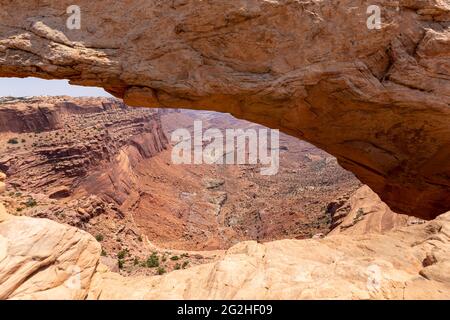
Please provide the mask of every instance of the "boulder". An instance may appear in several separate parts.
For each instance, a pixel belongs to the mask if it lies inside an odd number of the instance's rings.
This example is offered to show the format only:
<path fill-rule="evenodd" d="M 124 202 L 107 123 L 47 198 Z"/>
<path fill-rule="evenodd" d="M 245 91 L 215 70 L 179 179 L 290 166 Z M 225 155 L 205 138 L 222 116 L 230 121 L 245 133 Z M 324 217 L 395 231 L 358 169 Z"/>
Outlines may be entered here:
<path fill-rule="evenodd" d="M 162 276 L 138 276 L 124 277 L 109 270 L 100 260 L 100 245 L 91 235 L 72 227 L 44 219 L 17 217 L 0 218 L 0 299 L 406 299 L 448 299 L 450 295 L 450 279 L 448 275 L 450 251 L 450 212 L 430 222 L 389 231 L 384 234 L 342 235 L 327 236 L 321 239 L 273 241 L 261 244 L 253 241 L 239 243 L 222 254 L 213 262 L 171 272 Z M 111 265 L 113 261 L 102 260 Z"/>
<path fill-rule="evenodd" d="M 0 299 L 83 299 L 87 296 L 90 283 L 100 257 L 101 248 L 94 238 L 87 233 L 78 229 L 57 223 L 50 220 L 24 217 L 10 217 L 0 223 Z"/>

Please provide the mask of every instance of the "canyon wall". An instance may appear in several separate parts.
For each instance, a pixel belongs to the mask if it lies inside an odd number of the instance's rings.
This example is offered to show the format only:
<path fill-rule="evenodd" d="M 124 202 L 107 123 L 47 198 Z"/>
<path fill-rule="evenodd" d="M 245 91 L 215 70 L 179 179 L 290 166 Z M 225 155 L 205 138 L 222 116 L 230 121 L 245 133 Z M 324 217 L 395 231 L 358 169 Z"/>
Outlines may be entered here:
<path fill-rule="evenodd" d="M 323 1 L 268 0 L 208 1 L 187 0 L 179 1 L 152 0 L 102 1 L 77 1 L 81 11 L 81 30 L 69 30 L 65 24 L 69 16 L 66 11 L 71 1 L 18 1 L 0 0 L 0 76 L 9 77 L 33 76 L 48 79 L 68 79 L 74 84 L 102 87 L 130 105 L 143 106 L 209 109 L 231 113 L 236 116 L 273 127 L 312 143 L 338 158 L 341 165 L 356 174 L 361 181 L 369 185 L 394 211 L 431 219 L 450 209 L 450 90 L 450 4 L 446 1 L 423 0 L 377 1 L 369 3 L 363 0 Z M 381 8 L 381 28 L 372 30 L 367 29 L 368 6 L 376 4 Z"/>
<path fill-rule="evenodd" d="M 113 260 L 112 265 L 117 268 L 116 254 L 125 248 L 131 253 L 143 256 L 148 249 L 142 241 L 145 236 L 133 220 L 133 211 L 128 210 L 129 199 L 140 198 L 140 180 L 146 178 L 136 170 L 136 166 L 168 149 L 168 141 L 163 129 L 159 111 L 147 108 L 129 108 L 123 102 L 113 98 L 76 98 L 60 96 L 62 97 L 36 97 L 15 99 L 5 98 L 1 100 L 0 110 L 11 111 L 10 123 L 28 123 L 26 130 L 19 132 L 12 130 L 7 126 L 0 128 L 0 171 L 4 171 L 8 177 L 8 192 L 0 197 L 7 211 L 16 215 L 50 219 L 57 222 L 70 225 L 105 239 L 102 243 L 102 258 Z M 49 125 L 36 115 L 44 104 L 58 120 L 55 125 Z M 7 186 L 1 181 L 0 192 Z"/>
<path fill-rule="evenodd" d="M 43 103 L 39 105 L 31 105 L 24 103 L 22 99 L 17 100 L 12 100 L 7 103 L 4 101 L 0 101 L 0 132 L 13 132 L 17 133 L 50 131 L 51 130 L 60 129 L 62 124 L 61 123 L 60 113 L 50 104 Z"/>
<path fill-rule="evenodd" d="M 166 148 L 168 141 L 161 125 L 160 115 L 154 110 L 129 108 L 120 101 L 106 98 L 94 98 L 44 97 L 26 99 L 19 102 L 11 101 L 0 105 L 0 112 L 8 113 L 7 124 L 0 127 L 0 168 L 10 176 L 9 182 L 18 189 L 29 190 L 38 188 L 44 193 L 60 192 L 65 188 L 70 193 L 76 187 L 77 183 L 95 168 L 109 165 L 115 162 L 119 154 L 148 158 L 157 154 Z M 18 124 L 14 129 L 9 127 Z M 118 175 L 110 175 L 117 179 Z M 42 110 L 49 110 L 46 114 Z"/>
<path fill-rule="evenodd" d="M 70 97 L 45 98 L 41 97 L 20 97 L 16 98 L 10 97 L 0 97 L 0 132 L 29 133 L 31 132 L 36 133 L 55 130 L 62 129 L 63 123 L 62 115 L 67 114 L 92 114 L 116 109 L 123 110 L 127 108 L 124 103 L 114 99 L 102 99 L 92 98 L 74 99 Z"/>

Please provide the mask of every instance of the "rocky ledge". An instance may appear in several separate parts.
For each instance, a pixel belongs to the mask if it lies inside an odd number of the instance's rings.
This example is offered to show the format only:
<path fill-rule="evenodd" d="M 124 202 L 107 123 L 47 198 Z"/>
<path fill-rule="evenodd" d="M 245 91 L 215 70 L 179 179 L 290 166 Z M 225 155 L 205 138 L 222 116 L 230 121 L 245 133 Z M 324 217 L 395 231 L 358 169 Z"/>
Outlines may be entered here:
<path fill-rule="evenodd" d="M 340 235 L 310 240 L 283 240 L 261 244 L 254 242 L 243 242 L 231 248 L 215 262 L 169 273 L 163 276 L 141 277 L 124 277 L 109 271 L 107 267 L 99 263 L 101 248 L 92 236 L 80 230 L 45 219 L 8 216 L 0 206 L 0 298 L 5 299 L 338 299 L 408 299 L 433 298 L 448 299 L 450 295 L 450 213 L 445 214 L 433 221 L 423 224 L 406 227 L 383 234 L 374 234 L 354 236 Z"/>
<path fill-rule="evenodd" d="M 166 148 L 168 141 L 162 128 L 159 111 L 148 109 L 128 108 L 123 102 L 116 99 L 106 98 L 32 97 L 0 102 L 0 167 L 10 178 L 8 182 L 18 190 L 27 190 L 39 188 L 59 198 L 69 195 L 76 183 L 87 174 L 90 169 L 109 163 L 125 148 L 134 148 L 136 154 L 143 158 L 152 157 Z"/>
<path fill-rule="evenodd" d="M 355 233 L 330 235 L 320 239 L 296 240 L 281 240 L 262 244 L 252 241 L 239 243 L 225 252 L 213 252 L 217 256 L 212 262 L 174 271 L 160 276 L 138 276 L 124 277 L 112 271 L 103 263 L 101 246 L 92 235 L 77 228 L 46 219 L 10 216 L 0 202 L 0 299 L 431 299 L 448 299 L 450 295 L 450 211 L 432 221 L 392 229 L 383 234 L 370 232 L 361 235 L 359 224 L 369 228 L 371 223 L 364 223 L 364 219 L 345 229 Z M 368 213 L 369 220 L 379 220 L 380 216 L 392 216 L 384 210 Z M 357 201 L 367 190 L 363 187 L 349 202 Z M 5 174 L 0 173 L 0 191 L 4 191 Z M 380 206 L 376 200 L 365 207 L 373 208 Z M 352 208 L 347 218 L 354 219 Z M 373 230 L 380 232 L 378 222 Z"/>

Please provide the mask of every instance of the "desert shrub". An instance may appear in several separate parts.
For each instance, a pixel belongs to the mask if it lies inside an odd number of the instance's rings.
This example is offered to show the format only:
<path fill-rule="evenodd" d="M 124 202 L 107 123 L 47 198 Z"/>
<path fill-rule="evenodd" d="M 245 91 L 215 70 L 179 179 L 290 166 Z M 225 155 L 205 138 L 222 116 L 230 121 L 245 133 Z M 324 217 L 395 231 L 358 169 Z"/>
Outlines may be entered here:
<path fill-rule="evenodd" d="M 190 261 L 184 261 L 182 265 L 183 270 L 184 269 L 188 266 L 189 262 Z"/>
<path fill-rule="evenodd" d="M 176 270 L 177 270 L 181 269 L 181 265 L 178 263 L 177 262 L 174 268 Z"/>
<path fill-rule="evenodd" d="M 8 144 L 18 144 L 19 142 L 17 138 L 12 138 L 8 140 Z"/>
<path fill-rule="evenodd" d="M 119 251 L 117 255 L 118 259 L 124 259 L 127 255 L 128 254 L 128 250 L 126 249 Z"/>
<path fill-rule="evenodd" d="M 166 272 L 165 268 L 161 267 L 158 267 L 157 271 L 158 275 L 163 275 L 165 272 L 166 274 Z"/>
<path fill-rule="evenodd" d="M 181 253 L 181 258 L 185 258 L 189 257 L 189 254 L 187 253 L 183 253 L 182 255 Z"/>
<path fill-rule="evenodd" d="M 101 255 L 101 256 L 105 256 L 103 257 L 107 256 L 107 254 L 105 250 L 103 249 L 102 248 Z"/>
<path fill-rule="evenodd" d="M 172 256 L 170 259 L 173 261 L 178 261 L 180 259 L 179 256 Z"/>
<path fill-rule="evenodd" d="M 119 269 L 123 269 L 125 262 L 123 259 L 118 259 L 118 265 Z"/>
<path fill-rule="evenodd" d="M 137 238 L 139 242 L 142 242 L 143 241 L 142 236 L 138 236 L 138 238 Z"/>
<path fill-rule="evenodd" d="M 104 240 L 104 236 L 101 234 L 97 234 L 95 237 L 98 242 L 102 242 Z"/>
<path fill-rule="evenodd" d="M 356 218 L 358 218 L 362 217 L 365 213 L 363 209 L 361 208 L 359 208 L 357 212 Z"/>
<path fill-rule="evenodd" d="M 134 266 L 140 265 L 139 264 L 139 260 L 136 256 L 134 259 Z"/>
<path fill-rule="evenodd" d="M 147 259 L 146 264 L 147 267 L 152 268 L 159 267 L 159 258 L 155 252 Z"/>
<path fill-rule="evenodd" d="M 25 203 L 26 207 L 31 208 L 31 207 L 35 207 L 37 204 L 36 200 L 32 198 L 28 199 Z"/>

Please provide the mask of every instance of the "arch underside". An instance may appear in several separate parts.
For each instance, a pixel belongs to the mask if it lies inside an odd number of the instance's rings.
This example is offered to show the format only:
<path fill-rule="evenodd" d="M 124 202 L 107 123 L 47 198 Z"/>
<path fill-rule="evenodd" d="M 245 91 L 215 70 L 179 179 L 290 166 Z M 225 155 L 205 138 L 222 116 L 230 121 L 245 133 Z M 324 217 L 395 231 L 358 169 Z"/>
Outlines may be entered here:
<path fill-rule="evenodd" d="M 339 163 L 372 188 L 394 211 L 428 219 L 450 210 L 450 5 L 431 1 L 401 1 L 398 7 L 390 5 L 391 1 L 378 0 L 384 14 L 381 30 L 369 30 L 366 26 L 368 4 L 364 0 L 324 1 L 304 1 L 300 3 L 294 0 L 186 1 L 78 1 L 81 11 L 81 30 L 69 30 L 66 25 L 68 1 L 0 1 L 0 77 L 38 77 L 46 79 L 69 79 L 73 84 L 102 87 L 131 106 L 164 107 L 212 110 L 231 113 L 235 116 L 275 128 L 312 143 L 338 158 Z"/>

